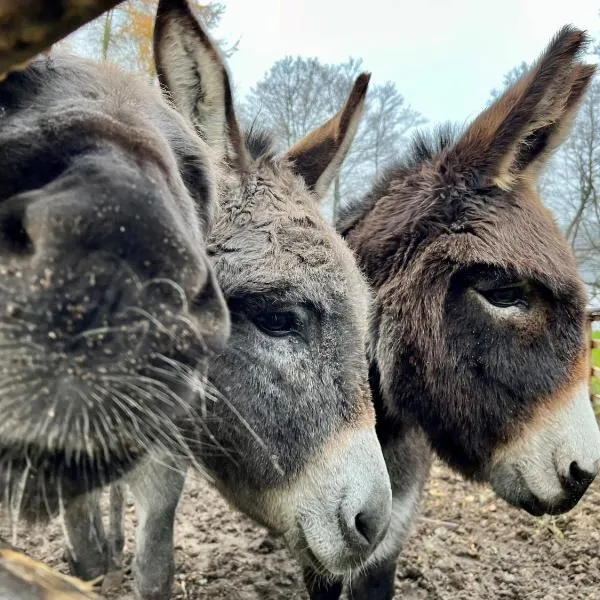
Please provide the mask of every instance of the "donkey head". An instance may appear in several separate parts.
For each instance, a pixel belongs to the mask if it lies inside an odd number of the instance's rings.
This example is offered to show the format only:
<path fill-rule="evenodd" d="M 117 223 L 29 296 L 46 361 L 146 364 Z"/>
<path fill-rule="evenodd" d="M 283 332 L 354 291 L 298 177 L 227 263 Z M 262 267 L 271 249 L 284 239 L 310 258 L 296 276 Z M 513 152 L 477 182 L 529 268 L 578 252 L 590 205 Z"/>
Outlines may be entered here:
<path fill-rule="evenodd" d="M 557 513 L 573 508 L 597 472 L 600 459 L 600 436 L 588 397 L 588 358 L 585 328 L 585 292 L 571 250 L 536 193 L 536 182 L 549 155 L 564 139 L 595 68 L 575 61 L 584 44 L 584 34 L 567 26 L 559 32 L 535 67 L 476 119 L 457 141 L 445 130 L 434 147 L 422 138 L 417 141 L 411 159 L 384 179 L 364 206 L 346 222 L 345 232 L 378 290 L 372 352 L 386 405 L 392 415 L 401 412 L 424 428 L 437 453 L 465 475 L 491 482 L 495 490 L 508 501 L 533 513 Z"/>
<path fill-rule="evenodd" d="M 69 56 L 34 61 L 25 71 L 12 74 L 0 84 L 0 299 L 0 480 L 10 507 L 52 510 L 70 498 L 122 475 L 149 451 L 184 451 L 175 422 L 191 413 L 197 389 L 196 375 L 205 376 L 207 351 L 221 349 L 230 329 L 227 310 L 204 250 L 215 198 L 210 151 L 156 90 L 119 71 Z"/>
<path fill-rule="evenodd" d="M 367 556 L 388 526 L 391 501 L 390 484 L 374 429 L 374 414 L 369 391 L 365 353 L 369 291 L 347 246 L 319 215 L 318 201 L 336 174 L 355 133 L 362 110 L 369 76 L 359 77 L 345 106 L 338 114 L 278 159 L 270 152 L 267 138 L 259 134 L 243 138 L 234 113 L 228 74 L 219 53 L 183 0 L 160 1 L 154 38 L 158 77 L 182 114 L 222 159 L 219 209 L 208 250 L 232 315 L 232 335 L 226 349 L 216 360 L 210 374 L 216 397 L 207 398 L 204 441 L 198 457 L 216 480 L 219 488 L 234 504 L 276 532 L 285 535 L 290 546 L 303 558 L 329 571 L 340 574 Z"/>

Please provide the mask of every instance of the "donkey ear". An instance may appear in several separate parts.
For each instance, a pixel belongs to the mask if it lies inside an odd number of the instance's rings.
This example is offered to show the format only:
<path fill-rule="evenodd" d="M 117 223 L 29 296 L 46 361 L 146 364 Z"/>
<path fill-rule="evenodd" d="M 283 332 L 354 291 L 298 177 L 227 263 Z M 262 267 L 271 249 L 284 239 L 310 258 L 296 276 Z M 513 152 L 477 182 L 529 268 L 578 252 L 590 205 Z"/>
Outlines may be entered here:
<path fill-rule="evenodd" d="M 559 118 L 536 131 L 531 140 L 525 140 L 514 164 L 536 181 L 552 152 L 557 149 L 568 136 L 586 91 L 596 71 L 596 66 L 588 64 L 578 64 L 573 69 L 570 80 L 570 87 L 564 102 L 564 106 Z"/>
<path fill-rule="evenodd" d="M 371 73 L 362 73 L 356 80 L 345 106 L 331 119 L 296 143 L 286 154 L 293 167 L 294 171 L 304 179 L 308 187 L 316 192 L 320 199 L 324 197 L 331 183 L 338 174 L 356 133 L 364 108 L 365 100 Z"/>
<path fill-rule="evenodd" d="M 523 176 L 534 179 L 538 177 L 541 170 L 552 151 L 557 148 L 567 135 L 584 93 L 595 71 L 595 66 L 578 64 L 576 60 L 587 44 L 585 33 L 570 26 L 565 26 L 555 36 L 534 67 L 512 86 L 489 108 L 474 121 L 453 149 L 453 153 L 464 167 L 476 172 L 482 181 L 508 190 Z"/>
<path fill-rule="evenodd" d="M 192 124 L 199 135 L 221 156 L 232 156 L 239 164 L 245 161 L 246 152 L 233 106 L 231 87 L 226 67 L 217 47 L 194 14 L 186 0 L 159 0 L 154 31 L 154 53 L 157 75 L 162 89 L 172 100 L 178 111 Z"/>

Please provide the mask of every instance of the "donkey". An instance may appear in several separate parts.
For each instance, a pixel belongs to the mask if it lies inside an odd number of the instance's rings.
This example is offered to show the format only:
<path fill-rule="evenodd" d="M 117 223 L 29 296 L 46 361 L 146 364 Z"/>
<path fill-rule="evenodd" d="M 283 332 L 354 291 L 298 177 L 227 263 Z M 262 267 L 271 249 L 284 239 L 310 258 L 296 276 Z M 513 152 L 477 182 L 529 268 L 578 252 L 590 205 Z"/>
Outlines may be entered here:
<path fill-rule="evenodd" d="M 208 242 L 208 252 L 231 314 L 231 336 L 225 350 L 212 362 L 208 377 L 215 393 L 206 396 L 201 427 L 187 438 L 196 436 L 195 459 L 232 504 L 285 539 L 295 556 L 322 572 L 341 577 L 366 560 L 387 529 L 391 511 L 391 489 L 380 445 L 376 437 L 365 350 L 368 327 L 369 290 L 348 247 L 319 214 L 319 201 L 338 172 L 359 123 L 369 78 L 365 73 L 358 78 L 345 106 L 330 120 L 304 138 L 281 157 L 274 156 L 267 136 L 253 132 L 244 137 L 236 120 L 227 70 L 217 49 L 184 0 L 160 0 L 155 29 L 155 57 L 160 84 L 180 112 L 219 157 L 219 210 Z M 169 469 L 150 463 L 127 480 L 139 513 L 134 574 L 137 594 L 145 600 L 170 598 L 173 573 L 173 522 L 185 475 L 181 465 Z M 99 575 L 106 560 L 88 541 L 98 535 L 93 522 L 99 522 L 98 503 L 67 512 L 68 537 L 75 550 L 74 572 L 86 579 Z M 112 546 L 119 559 L 122 549 L 121 509 L 117 502 L 110 511 L 116 523 L 103 547 Z"/>
<path fill-rule="evenodd" d="M 585 41 L 584 33 L 567 26 L 557 34 L 534 68 L 473 122 L 461 136 L 442 128 L 432 141 L 419 135 L 407 157 L 391 169 L 362 201 L 349 206 L 340 217 L 339 228 L 368 277 L 375 293 L 368 348 L 370 380 L 376 406 L 377 429 L 393 486 L 393 512 L 389 532 L 350 587 L 352 599 L 390 600 L 393 596 L 396 561 L 415 515 L 430 464 L 430 448 L 467 479 L 489 483 L 504 500 L 535 515 L 564 513 L 574 507 L 596 475 L 600 461 L 600 435 L 588 397 L 588 359 L 585 329 L 585 292 L 571 250 L 535 191 L 537 179 L 550 154 L 565 139 L 595 68 L 577 62 Z M 312 576 L 307 574 L 312 599 L 339 599 L 343 583 Z"/>
<path fill-rule="evenodd" d="M 188 452 L 175 421 L 193 415 L 210 354 L 222 349 L 229 333 L 229 314 L 205 250 L 216 198 L 212 151 L 157 90 L 116 69 L 72 57 L 54 56 L 33 61 L 24 71 L 12 73 L 0 83 L 0 373 L 0 497 L 14 517 L 43 518 L 63 509 L 70 501 L 131 471 L 146 455 Z"/>

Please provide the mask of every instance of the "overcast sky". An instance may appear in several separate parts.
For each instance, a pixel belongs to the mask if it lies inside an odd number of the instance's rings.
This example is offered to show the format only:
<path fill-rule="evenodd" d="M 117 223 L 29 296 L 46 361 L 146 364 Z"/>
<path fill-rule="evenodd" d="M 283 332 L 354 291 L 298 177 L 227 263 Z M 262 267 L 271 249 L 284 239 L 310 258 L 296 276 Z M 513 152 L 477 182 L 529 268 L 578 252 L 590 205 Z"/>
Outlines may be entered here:
<path fill-rule="evenodd" d="M 596 35 L 600 34 L 599 0 L 371 0 L 358 2 L 348 0 L 225 0 L 226 10 L 222 23 L 215 36 L 232 41 L 240 39 L 239 49 L 229 62 L 235 84 L 241 94 L 259 80 L 275 61 L 287 55 L 317 56 L 322 62 L 342 62 L 350 56 L 363 58 L 365 68 L 373 73 L 373 82 L 394 81 L 405 98 L 431 122 L 450 120 L 461 122 L 476 115 L 485 104 L 492 89 L 501 86 L 503 74 L 523 60 L 530 61 L 541 52 L 552 35 L 564 24 L 571 23 Z"/>

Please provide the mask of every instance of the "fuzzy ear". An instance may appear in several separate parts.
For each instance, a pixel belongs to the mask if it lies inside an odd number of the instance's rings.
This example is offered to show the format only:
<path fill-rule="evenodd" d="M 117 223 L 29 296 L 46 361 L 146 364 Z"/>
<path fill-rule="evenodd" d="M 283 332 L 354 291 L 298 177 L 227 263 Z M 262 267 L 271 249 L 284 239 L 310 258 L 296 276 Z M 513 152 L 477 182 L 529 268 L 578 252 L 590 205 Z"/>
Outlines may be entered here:
<path fill-rule="evenodd" d="M 246 151 L 234 110 L 230 81 L 225 64 L 217 47 L 194 14 L 186 0 L 159 0 L 154 31 L 154 54 L 158 79 L 163 90 L 173 101 L 177 109 L 194 127 L 198 133 L 221 157 L 226 156 L 243 169 L 246 158 Z"/>
<path fill-rule="evenodd" d="M 331 183 L 337 175 L 355 136 L 364 109 L 365 99 L 371 75 L 363 72 L 357 79 L 345 105 L 334 117 L 299 141 L 288 151 L 286 156 L 291 162 L 296 173 L 303 177 L 308 187 L 314 190 L 319 197 L 324 197 Z"/>
<path fill-rule="evenodd" d="M 595 71 L 595 66 L 580 64 L 576 62 L 588 42 L 584 32 L 566 25 L 555 36 L 533 68 L 511 87 L 489 108 L 478 116 L 455 146 L 453 152 L 461 165 L 477 173 L 479 179 L 487 184 L 497 185 L 503 189 L 510 189 L 522 176 L 536 179 L 552 151 L 556 149 L 567 135 L 584 93 Z"/>
<path fill-rule="evenodd" d="M 522 170 L 533 179 L 537 180 L 552 152 L 558 148 L 568 136 L 586 91 L 596 71 L 596 66 L 588 64 L 579 64 L 573 69 L 570 80 L 570 88 L 565 101 L 563 110 L 559 118 L 536 131 L 530 140 L 525 140 L 515 162 L 516 168 Z"/>

